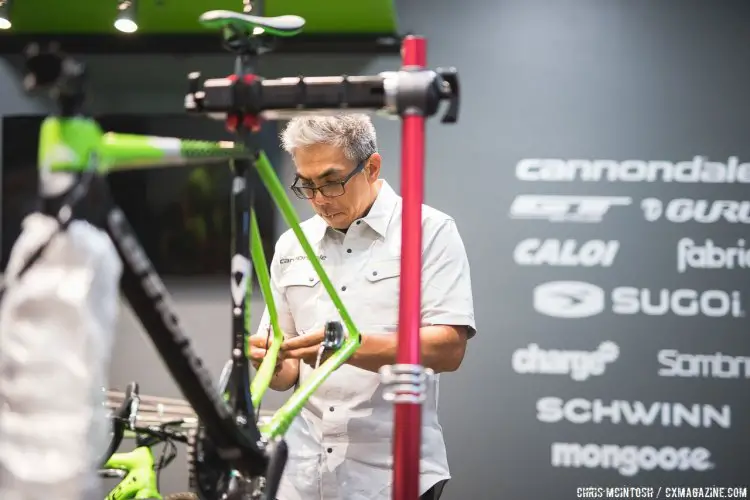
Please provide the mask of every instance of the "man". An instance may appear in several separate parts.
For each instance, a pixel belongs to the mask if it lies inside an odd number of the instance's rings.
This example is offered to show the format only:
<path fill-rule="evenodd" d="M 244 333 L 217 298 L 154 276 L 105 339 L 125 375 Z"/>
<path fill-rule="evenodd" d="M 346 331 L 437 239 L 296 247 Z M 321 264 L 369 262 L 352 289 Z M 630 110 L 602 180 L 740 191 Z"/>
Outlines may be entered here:
<path fill-rule="evenodd" d="M 402 200 L 380 176 L 382 157 L 377 153 L 375 128 L 366 114 L 337 116 L 303 116 L 290 121 L 282 136 L 283 147 L 293 158 L 297 173 L 291 190 L 299 197 L 309 200 L 316 215 L 301 224 L 305 233 L 363 337 L 358 351 L 321 386 L 287 432 L 290 455 L 278 496 L 278 500 L 390 500 L 392 487 L 393 404 L 384 402 L 378 369 L 395 362 L 398 322 Z M 476 333 L 468 259 L 453 218 L 430 207 L 422 206 L 423 248 L 421 326 L 422 364 L 438 373 L 458 370 L 464 356 L 467 340 Z M 306 379 L 314 368 L 326 321 L 341 319 L 291 229 L 277 241 L 270 272 L 274 297 L 285 338 L 272 388 L 283 392 Z M 423 404 L 422 453 L 420 468 L 420 496 L 427 500 L 439 499 L 445 482 L 450 478 L 442 430 L 437 417 L 437 381 Z M 264 357 L 269 319 L 266 309 L 258 333 L 252 337 L 252 356 L 256 366 Z"/>

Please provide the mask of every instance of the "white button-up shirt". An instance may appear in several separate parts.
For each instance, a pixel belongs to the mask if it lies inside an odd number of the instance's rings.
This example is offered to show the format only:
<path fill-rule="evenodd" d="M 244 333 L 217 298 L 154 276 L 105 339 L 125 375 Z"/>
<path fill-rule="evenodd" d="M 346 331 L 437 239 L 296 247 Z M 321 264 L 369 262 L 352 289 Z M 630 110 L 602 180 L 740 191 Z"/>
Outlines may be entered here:
<path fill-rule="evenodd" d="M 316 391 L 288 431 L 289 458 L 277 498 L 281 500 L 390 500 L 392 485 L 393 404 L 384 400 L 379 374 L 344 364 Z M 317 215 L 303 222 L 301 226 L 359 331 L 368 334 L 396 332 L 398 325 L 402 198 L 383 180 L 376 200 L 366 216 L 354 222 L 345 233 L 332 229 Z M 423 243 L 421 325 L 466 325 L 472 337 L 475 329 L 469 262 L 453 218 L 424 204 L 422 215 Z M 290 337 L 323 328 L 326 322 L 341 319 L 292 231 L 288 229 L 277 242 L 270 271 L 273 291 L 281 328 Z M 438 380 L 437 376 L 423 404 L 420 485 L 420 495 L 441 479 L 450 479 L 445 445 L 437 415 Z M 300 384 L 314 369 L 300 361 Z M 269 322 L 266 308 L 258 331 L 265 332 Z"/>

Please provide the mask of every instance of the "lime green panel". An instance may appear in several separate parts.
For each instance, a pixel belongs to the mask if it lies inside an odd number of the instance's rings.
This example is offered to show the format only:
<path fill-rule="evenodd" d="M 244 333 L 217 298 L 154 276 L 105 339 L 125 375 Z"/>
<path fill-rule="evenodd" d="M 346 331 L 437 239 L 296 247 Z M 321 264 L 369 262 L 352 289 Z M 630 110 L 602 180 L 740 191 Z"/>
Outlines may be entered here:
<path fill-rule="evenodd" d="M 12 5 L 13 33 L 51 34 L 121 34 L 113 26 L 117 10 L 117 0 L 15 0 Z M 139 26 L 139 33 L 180 33 L 191 32 L 210 33 L 198 23 L 198 17 L 206 10 L 220 9 L 241 10 L 242 0 L 140 0 L 138 4 L 137 19 Z"/>
<path fill-rule="evenodd" d="M 265 15 L 271 16 L 293 14 L 303 16 L 307 22 L 302 34 L 337 33 L 396 33 L 395 13 L 392 0 L 326 0 L 317 2 L 310 0 L 265 0 Z M 116 34 L 120 36 L 136 36 L 122 34 L 113 27 L 117 4 L 116 0 L 17 0 L 12 3 L 12 32 L 20 34 Z M 211 33 L 198 23 L 198 16 L 208 10 L 242 10 L 242 0 L 139 0 L 137 19 L 140 33 L 150 34 Z"/>
<path fill-rule="evenodd" d="M 307 22 L 306 32 L 325 33 L 354 33 L 359 34 L 372 33 L 395 34 L 397 30 L 397 23 L 394 0 L 326 0 L 322 1 L 304 0 L 266 0 L 264 16 L 274 16 L 292 13 L 304 17 Z"/>

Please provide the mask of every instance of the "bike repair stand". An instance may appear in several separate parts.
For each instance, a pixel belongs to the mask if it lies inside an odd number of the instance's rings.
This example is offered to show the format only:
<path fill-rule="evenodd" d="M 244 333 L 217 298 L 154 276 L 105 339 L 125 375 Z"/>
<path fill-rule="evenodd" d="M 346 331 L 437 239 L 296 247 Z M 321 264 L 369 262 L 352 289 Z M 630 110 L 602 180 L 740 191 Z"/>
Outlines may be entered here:
<path fill-rule="evenodd" d="M 233 173 L 230 209 L 232 216 L 231 273 L 232 325 L 233 333 L 232 358 L 227 364 L 222 393 L 228 394 L 229 403 L 236 416 L 238 426 L 246 426 L 254 418 L 253 425 L 257 425 L 260 417 L 260 406 L 253 409 L 250 390 L 250 371 L 247 340 L 250 335 L 248 295 L 252 286 L 253 270 L 251 247 L 251 230 L 253 213 L 255 209 L 255 187 L 260 181 L 254 163 L 261 146 L 256 143 L 254 134 L 260 131 L 260 121 L 255 117 L 236 112 L 227 114 L 226 127 L 230 132 L 237 134 L 248 147 L 251 155 L 246 159 L 234 161 L 232 167 Z M 272 38 L 264 39 L 235 27 L 224 30 L 224 47 L 235 55 L 235 72 L 230 78 L 250 83 L 254 77 L 253 71 L 259 55 L 271 50 Z M 265 489 L 265 477 L 249 483 L 240 480 L 232 470 L 224 500 L 258 498 Z M 279 453 L 273 453 L 268 472 L 274 471 L 274 458 L 286 461 L 285 443 L 279 443 Z M 197 79 L 191 77 L 190 82 L 198 83 Z M 276 445 L 269 443 L 269 448 Z M 199 89 L 193 88 L 191 93 Z"/>
<path fill-rule="evenodd" d="M 436 114 L 441 103 L 449 102 L 440 123 L 456 123 L 459 109 L 459 94 L 458 73 L 454 68 L 431 70 L 425 69 L 426 49 L 423 37 L 407 36 L 402 47 L 403 64 L 401 70 L 384 72 L 371 76 L 345 77 L 306 77 L 266 80 L 258 76 L 240 80 L 235 77 L 210 79 L 199 84 L 200 75 L 192 76 L 193 91 L 186 98 L 186 111 L 194 113 L 232 115 L 239 110 L 260 117 L 279 119 L 309 110 L 324 112 L 330 110 L 371 110 L 402 118 L 402 194 L 404 201 L 403 214 L 398 353 L 396 365 L 383 367 L 381 373 L 385 398 L 395 402 L 393 500 L 412 500 L 418 497 L 421 430 L 421 406 L 427 395 L 432 372 L 421 364 L 419 338 L 421 287 L 421 206 L 423 194 L 425 118 Z"/>

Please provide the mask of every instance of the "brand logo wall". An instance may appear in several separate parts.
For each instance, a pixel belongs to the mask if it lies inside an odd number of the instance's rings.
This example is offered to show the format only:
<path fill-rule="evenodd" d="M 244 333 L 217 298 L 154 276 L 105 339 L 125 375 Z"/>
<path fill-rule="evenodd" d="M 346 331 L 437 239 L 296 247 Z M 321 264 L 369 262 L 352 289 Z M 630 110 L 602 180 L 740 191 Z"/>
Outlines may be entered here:
<path fill-rule="evenodd" d="M 750 268 L 750 250 L 746 248 L 744 239 L 738 239 L 736 245 L 724 248 L 714 244 L 713 240 L 707 239 L 700 245 L 690 238 L 682 238 L 677 244 L 677 266 L 678 272 L 683 273 L 689 268 L 698 269 L 745 269 Z"/>
<path fill-rule="evenodd" d="M 750 379 L 750 356 L 731 356 L 719 352 L 712 354 L 693 354 L 681 353 L 674 349 L 664 349 L 659 351 L 657 356 L 659 363 L 662 367 L 658 370 L 658 375 L 664 377 L 697 378 L 743 379 Z"/>
<path fill-rule="evenodd" d="M 518 162 L 516 169 L 517 178 L 524 181 L 540 181 L 571 182 L 575 181 L 592 182 L 604 181 L 617 182 L 665 182 L 688 183 L 750 183 L 750 163 L 740 163 L 738 157 L 730 157 L 726 163 L 707 161 L 704 157 L 695 156 L 692 161 L 681 162 L 630 160 L 621 161 L 602 159 L 589 160 L 585 159 L 524 159 Z"/>
<path fill-rule="evenodd" d="M 546 220 L 552 222 L 569 222 L 592 223 L 600 222 L 612 206 L 629 206 L 632 202 L 631 197 L 611 196 L 581 196 L 535 195 L 518 195 L 511 204 L 509 216 L 515 219 L 529 219 Z"/>
<path fill-rule="evenodd" d="M 677 448 L 670 446 L 659 448 L 648 446 L 624 446 L 609 444 L 551 443 L 551 463 L 553 467 L 573 468 L 606 469 L 617 470 L 622 476 L 633 476 L 642 471 L 651 471 L 659 469 L 666 471 L 691 471 L 702 472 L 714 468 L 714 464 L 710 461 L 711 455 L 707 448 L 699 447 L 693 449 L 686 447 Z"/>
<path fill-rule="evenodd" d="M 631 287 L 618 287 L 613 289 L 610 295 L 611 309 L 614 314 L 628 315 L 643 314 L 653 316 L 661 316 L 669 314 L 686 317 L 700 316 L 715 317 L 743 317 L 745 313 L 742 307 L 740 291 L 711 290 L 701 291 L 686 289 L 669 290 L 664 288 L 652 293 L 650 289 Z M 556 281 L 538 285 L 533 292 L 533 306 L 536 311 L 544 315 L 561 318 L 583 318 L 598 315 L 606 309 L 606 295 L 603 289 L 590 283 L 575 281 Z"/>
<path fill-rule="evenodd" d="M 667 427 L 678 427 L 687 426 L 697 428 L 708 428 L 716 426 L 727 429 L 731 427 L 731 409 L 729 405 L 718 407 L 707 404 L 684 405 L 680 403 L 661 402 L 647 403 L 635 401 L 614 400 L 608 403 L 600 399 L 589 400 L 581 398 L 575 398 L 567 401 L 557 397 L 544 397 L 537 401 L 537 419 L 542 422 L 553 423 L 564 421 L 575 424 L 600 424 L 604 423 L 617 424 L 625 424 L 633 426 L 648 426 L 659 425 Z"/>
<path fill-rule="evenodd" d="M 665 220 L 675 223 L 697 222 L 707 224 L 720 222 L 750 224 L 750 201 L 690 199 L 684 198 L 673 199 L 664 204 L 661 200 L 653 198 L 642 199 L 641 206 L 646 221 L 653 222 L 660 220 L 663 216 Z"/>
<path fill-rule="evenodd" d="M 527 347 L 516 350 L 512 356 L 512 367 L 516 373 L 523 374 L 567 375 L 577 381 L 585 381 L 591 376 L 601 376 L 605 371 L 607 364 L 615 361 L 619 355 L 619 348 L 614 342 L 606 341 L 601 343 L 597 349 L 593 351 L 559 350 L 554 349 L 548 350 L 541 349 L 537 344 L 531 344 Z"/>
<path fill-rule="evenodd" d="M 591 267 L 595 266 L 608 267 L 612 265 L 620 246 L 619 241 L 590 240 L 579 244 L 576 240 L 568 239 L 567 240 L 530 238 L 522 241 L 517 245 L 514 251 L 514 260 L 518 265 L 531 266 L 540 266 L 544 265 L 566 267 Z"/>

